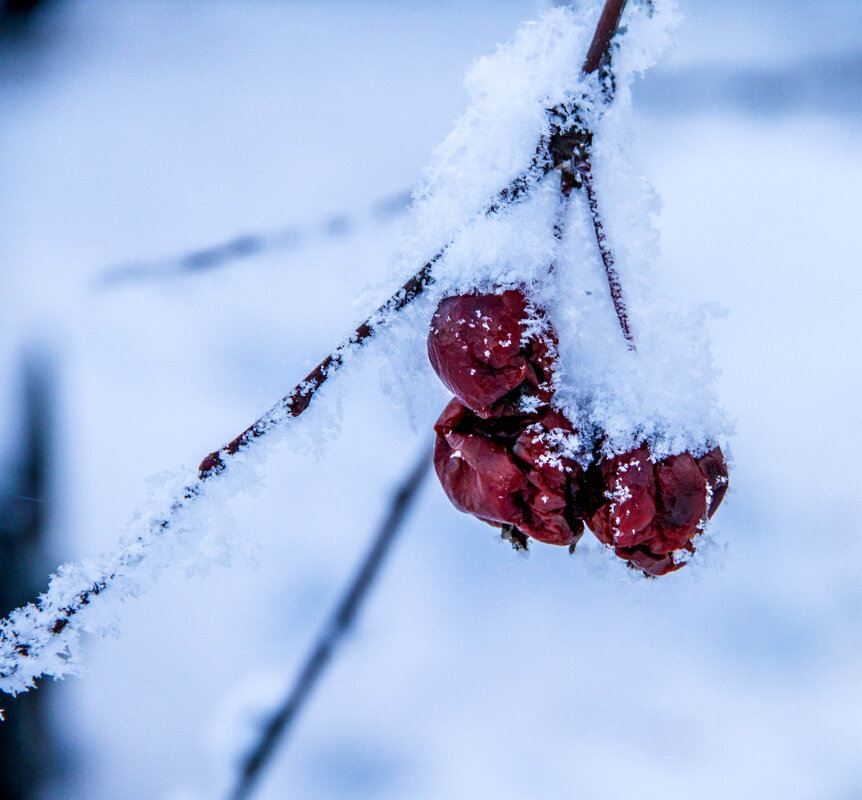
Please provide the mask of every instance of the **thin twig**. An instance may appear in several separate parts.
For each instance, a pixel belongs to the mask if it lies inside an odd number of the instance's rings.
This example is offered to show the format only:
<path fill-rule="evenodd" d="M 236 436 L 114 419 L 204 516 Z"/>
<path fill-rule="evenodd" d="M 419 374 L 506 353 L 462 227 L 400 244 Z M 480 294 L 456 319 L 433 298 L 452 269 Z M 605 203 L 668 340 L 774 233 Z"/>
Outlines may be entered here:
<path fill-rule="evenodd" d="M 226 458 L 265 433 L 287 417 L 296 417 L 307 408 L 313 396 L 331 373 L 341 365 L 346 350 L 365 341 L 372 336 L 375 326 L 384 321 L 389 313 L 401 309 L 422 293 L 433 280 L 432 267 L 445 253 L 445 246 L 370 318 L 356 329 L 353 335 L 328 356 L 299 384 L 272 409 L 225 446 L 207 456 L 200 464 L 200 476 L 202 480 L 223 469 Z M 537 170 L 543 175 L 560 166 L 563 170 L 562 183 L 567 197 L 575 183 L 570 164 L 574 160 L 579 171 L 583 162 L 589 167 L 589 148 L 591 134 L 580 129 L 576 121 L 567 127 L 559 125 L 546 143 L 540 143 L 529 168 L 503 188 L 485 210 L 486 214 L 493 213 L 502 204 L 510 203 L 524 194 L 535 179 L 534 175 Z M 582 69 L 583 74 L 595 73 L 609 58 L 611 42 L 616 31 L 627 0 L 607 0 L 600 17 Z M 622 314 L 620 321 L 624 335 L 633 348 L 618 278 L 613 267 L 613 257 L 608 247 L 591 184 L 587 184 L 591 210 L 616 309 L 618 296 Z M 568 120 L 571 116 L 553 108 L 550 116 Z"/>
<path fill-rule="evenodd" d="M 213 245 L 196 249 L 181 255 L 139 263 L 126 264 L 113 267 L 100 274 L 95 283 L 104 288 L 126 284 L 131 281 L 152 279 L 175 275 L 191 275 L 215 269 L 268 252 L 290 250 L 301 246 L 317 237 L 328 239 L 343 236 L 361 223 L 362 217 L 342 213 L 330 216 L 320 224 L 302 227 L 295 225 L 268 232 L 246 233 Z M 412 193 L 405 191 L 385 198 L 373 204 L 366 218 L 382 222 L 407 210 Z"/>
<path fill-rule="evenodd" d="M 434 263 L 442 257 L 446 250 L 441 250 L 415 275 L 411 278 L 347 339 L 308 374 L 305 379 L 275 405 L 267 414 L 260 418 L 225 446 L 209 454 L 199 465 L 199 474 L 202 481 L 223 470 L 228 457 L 236 453 L 242 447 L 262 436 L 288 418 L 297 417 L 307 409 L 314 395 L 332 373 L 342 365 L 345 355 L 355 347 L 362 346 L 373 334 L 378 326 L 386 322 L 389 316 L 407 305 L 420 294 L 433 282 L 432 270 Z"/>
<path fill-rule="evenodd" d="M 611 296 L 620 327 L 629 349 L 633 351 L 637 348 L 634 339 L 630 326 L 622 288 L 615 264 L 615 260 L 608 241 L 600 212 L 593 179 L 591 157 L 588 148 L 577 162 L 577 166 L 587 197 L 597 241 L 608 283 Z"/>
<path fill-rule="evenodd" d="M 572 161 L 580 178 L 579 182 L 585 189 L 597 242 L 606 275 L 613 304 L 623 336 L 630 350 L 637 350 L 629 322 L 621 284 L 615 265 L 615 259 L 606 235 L 593 180 L 591 154 L 592 134 L 585 131 L 575 148 Z M 585 74 L 605 68 L 611 81 L 602 87 L 608 102 L 612 99 L 612 71 L 610 67 L 611 50 L 610 44 L 618 28 L 620 19 L 628 0 L 608 0 L 605 5 L 582 69 Z M 564 178 L 561 188 L 567 201 L 570 188 Z M 570 182 L 576 182 L 576 176 L 570 175 Z"/>
<path fill-rule="evenodd" d="M 582 68 L 583 74 L 589 74 L 599 69 L 603 62 L 608 58 L 611 42 L 618 29 L 621 17 L 628 0 L 607 0 L 602 11 Z"/>
<path fill-rule="evenodd" d="M 374 541 L 360 565 L 333 616 L 321 631 L 294 683 L 281 706 L 263 729 L 258 741 L 243 763 L 235 788 L 229 796 L 231 800 L 242 800 L 249 797 L 262 771 L 271 758 L 277 745 L 283 741 L 311 695 L 314 688 L 352 625 L 378 574 L 429 470 L 430 460 L 427 449 L 423 447 L 421 454 L 411 471 L 393 497 L 386 516 L 379 528 Z"/>

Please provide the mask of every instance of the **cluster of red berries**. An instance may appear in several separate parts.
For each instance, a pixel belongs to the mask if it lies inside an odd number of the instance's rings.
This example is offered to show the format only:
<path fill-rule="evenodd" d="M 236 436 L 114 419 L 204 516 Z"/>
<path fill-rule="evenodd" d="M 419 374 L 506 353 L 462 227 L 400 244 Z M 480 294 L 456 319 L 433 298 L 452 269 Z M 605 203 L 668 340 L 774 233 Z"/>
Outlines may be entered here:
<path fill-rule="evenodd" d="M 653 462 L 646 444 L 611 458 L 596 457 L 586 469 L 571 456 L 583 446 L 569 420 L 552 407 L 552 373 L 556 352 L 556 336 L 540 311 L 530 310 L 523 292 L 510 289 L 499 294 L 467 294 L 444 298 L 434 314 L 428 339 L 428 355 L 437 374 L 455 396 L 436 423 L 435 468 L 445 492 L 456 507 L 494 525 L 501 525 L 516 540 L 525 535 L 545 543 L 573 546 L 583 534 L 585 525 L 620 557 L 649 575 L 661 576 L 685 564 L 680 551 L 694 552 L 692 541 L 721 502 L 727 487 L 727 468 L 718 446 L 699 458 L 687 452 Z"/>

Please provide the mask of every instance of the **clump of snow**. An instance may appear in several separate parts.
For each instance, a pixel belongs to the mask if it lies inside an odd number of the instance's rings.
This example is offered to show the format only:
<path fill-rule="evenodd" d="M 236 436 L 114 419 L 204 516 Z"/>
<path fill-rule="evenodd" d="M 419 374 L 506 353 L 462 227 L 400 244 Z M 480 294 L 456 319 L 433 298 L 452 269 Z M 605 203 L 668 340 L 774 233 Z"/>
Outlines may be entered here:
<path fill-rule="evenodd" d="M 670 42 L 677 11 L 671 0 L 628 4 L 613 53 L 614 97 L 610 104 L 603 101 L 596 76 L 584 76 L 580 70 L 601 6 L 593 2 L 578 9 L 556 8 L 521 29 L 512 41 L 475 64 L 467 80 L 471 105 L 437 152 L 410 215 L 409 234 L 399 264 L 419 265 L 445 244 L 445 254 L 434 265 L 435 284 L 420 304 L 426 320 L 442 296 L 523 285 L 534 302 L 545 310 L 559 337 L 555 403 L 582 433 L 588 459 L 591 441 L 599 441 L 605 453 L 619 453 L 647 441 L 655 458 L 688 450 L 700 455 L 726 435 L 729 427 L 715 397 L 715 376 L 705 329 L 705 311 L 675 309 L 650 278 L 650 269 L 660 254 L 655 222 L 659 201 L 628 155 L 633 134 L 630 123 L 632 81 L 653 63 Z M 542 177 L 535 169 L 527 192 L 515 201 L 485 213 L 496 194 L 517 176 L 528 173 L 540 140 L 550 132 L 550 108 L 574 105 L 593 132 L 593 171 L 603 224 L 614 256 L 637 349 L 629 351 L 615 314 L 586 198 L 577 189 L 562 220 L 558 172 Z M 415 331 L 398 330 L 410 340 L 405 358 L 414 359 L 427 326 L 417 325 Z M 558 220 L 565 231 L 561 241 L 554 231 Z"/>
<path fill-rule="evenodd" d="M 567 8 L 552 9 L 535 22 L 526 23 L 511 42 L 498 48 L 497 53 L 477 60 L 466 79 L 469 107 L 445 141 L 437 148 L 426 172 L 426 184 L 416 197 L 407 224 L 410 235 L 403 248 L 402 260 L 409 271 L 432 256 L 443 244 L 452 243 L 446 257 L 435 266 L 435 277 L 450 288 L 474 289 L 477 279 L 499 283 L 506 280 L 523 281 L 530 264 L 539 270 L 547 267 L 547 256 L 553 249 L 552 215 L 557 196 L 552 186 L 533 188 L 528 200 L 487 218 L 483 212 L 500 190 L 530 167 L 540 140 L 550 129 L 548 109 L 564 103 L 576 103 L 586 111 L 594 102 L 597 87 L 594 79 L 581 79 L 580 68 L 601 8 L 591 2 L 577 12 Z"/>

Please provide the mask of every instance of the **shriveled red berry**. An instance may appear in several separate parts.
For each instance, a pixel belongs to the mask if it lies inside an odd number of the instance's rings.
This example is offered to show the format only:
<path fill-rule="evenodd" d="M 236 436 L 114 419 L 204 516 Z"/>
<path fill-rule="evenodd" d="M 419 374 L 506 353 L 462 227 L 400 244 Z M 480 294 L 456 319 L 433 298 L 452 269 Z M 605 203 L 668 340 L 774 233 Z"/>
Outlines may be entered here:
<path fill-rule="evenodd" d="M 463 404 L 479 416 L 485 418 L 518 412 L 515 394 L 523 389 L 538 397 L 541 403 L 547 403 L 551 396 L 550 382 L 553 342 L 550 335 L 527 337 L 526 323 L 528 318 L 526 297 L 520 290 L 508 290 L 498 294 L 468 294 L 452 296 L 441 301 L 432 319 L 428 339 L 428 353 L 431 364 L 442 381 Z"/>
<path fill-rule="evenodd" d="M 682 566 L 671 554 L 684 549 L 693 552 L 692 538 L 702 529 L 721 501 L 727 486 L 727 470 L 721 450 L 717 446 L 699 459 L 687 452 L 652 462 L 647 446 L 643 445 L 634 450 L 602 461 L 600 467 L 606 501 L 587 517 L 587 524 L 600 541 L 614 547 L 616 554 L 651 575 L 663 575 Z"/>
<path fill-rule="evenodd" d="M 716 447 L 697 459 L 698 465 L 706 477 L 710 492 L 710 501 L 707 516 L 712 517 L 726 494 L 728 485 L 728 469 L 721 449 Z"/>
<path fill-rule="evenodd" d="M 564 417 L 548 408 L 539 414 L 484 420 L 453 398 L 437 421 L 434 460 L 436 472 L 447 495 L 456 507 L 492 524 L 511 524 L 533 538 L 549 544 L 571 545 L 579 539 L 583 531 L 583 522 L 574 514 L 571 502 L 572 485 L 581 473 L 580 467 L 572 460 L 560 454 L 553 440 L 575 433 Z"/>
<path fill-rule="evenodd" d="M 428 339 L 428 354 L 434 369 L 456 398 L 449 403 L 436 425 L 435 468 L 446 493 L 456 507 L 494 525 L 514 526 L 520 531 L 504 530 L 516 543 L 523 533 L 542 542 L 563 545 L 575 543 L 582 533 L 585 524 L 631 566 L 655 577 L 679 569 L 685 561 L 680 554 L 695 552 L 692 541 L 721 502 L 727 487 L 727 468 L 719 447 L 698 458 L 687 452 L 653 461 L 646 445 L 594 464 L 586 472 L 567 454 L 578 436 L 567 419 L 551 407 L 556 336 L 518 289 L 494 294 L 463 294 L 443 299 L 434 314 Z"/>
<path fill-rule="evenodd" d="M 630 548 L 614 548 L 615 555 L 628 562 L 631 567 L 639 570 L 649 576 L 659 577 L 680 569 L 686 562 L 676 560 L 673 554 L 655 554 L 642 547 Z M 688 543 L 682 549 L 694 553 L 694 546 Z"/>
<path fill-rule="evenodd" d="M 503 440 L 496 440 L 488 431 L 481 433 L 477 430 L 476 417 L 455 398 L 447 406 L 434 427 L 437 434 L 434 453 L 435 470 L 449 498 L 458 509 L 493 523 L 510 522 L 521 515 L 519 507 L 515 504 L 514 497 L 526 489 L 526 479 Z"/>

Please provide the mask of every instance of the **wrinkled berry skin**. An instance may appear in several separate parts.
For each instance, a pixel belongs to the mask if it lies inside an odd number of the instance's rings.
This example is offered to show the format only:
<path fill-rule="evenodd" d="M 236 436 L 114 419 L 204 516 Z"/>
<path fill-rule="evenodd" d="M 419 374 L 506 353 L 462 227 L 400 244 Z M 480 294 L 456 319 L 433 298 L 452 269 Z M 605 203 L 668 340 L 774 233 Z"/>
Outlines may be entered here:
<path fill-rule="evenodd" d="M 559 455 L 546 440 L 552 430 L 556 436 L 574 433 L 567 419 L 548 407 L 538 414 L 486 420 L 473 413 L 454 398 L 447 406 L 435 426 L 434 466 L 446 494 L 457 508 L 492 524 L 508 523 L 535 539 L 549 544 L 573 545 L 583 533 L 583 522 L 575 512 L 572 500 L 573 486 L 582 472 L 580 467 L 572 460 Z"/>
<path fill-rule="evenodd" d="M 428 355 L 435 372 L 462 404 L 479 416 L 485 419 L 518 412 L 518 398 L 525 393 L 536 396 L 543 405 L 551 399 L 550 372 L 553 356 L 553 341 L 547 336 L 526 337 L 527 302 L 520 290 L 509 290 L 499 294 L 471 294 L 452 296 L 441 301 L 432 319 L 428 339 Z"/>
<path fill-rule="evenodd" d="M 698 458 L 687 452 L 652 462 L 647 446 L 643 445 L 634 450 L 602 461 L 599 466 L 607 502 L 586 518 L 586 523 L 600 541 L 613 547 L 617 555 L 648 574 L 658 576 L 679 569 L 684 562 L 676 563 L 672 555 L 673 551 L 683 549 L 693 552 L 692 538 L 699 532 L 718 507 L 726 491 L 728 473 L 721 449 L 717 447 Z"/>
<path fill-rule="evenodd" d="M 435 424 L 434 468 L 447 495 L 456 508 L 495 525 L 508 524 L 540 542 L 572 546 L 582 535 L 585 524 L 622 559 L 648 575 L 659 576 L 679 569 L 685 562 L 674 557 L 676 551 L 694 552 L 692 541 L 718 507 L 726 491 L 728 474 L 722 451 L 717 447 L 698 458 L 687 452 L 652 462 L 646 444 L 620 455 L 596 461 L 586 470 L 560 452 L 559 441 L 578 436 L 567 418 L 551 407 L 553 364 L 556 352 L 556 335 L 518 289 L 495 294 L 467 294 L 442 299 L 433 317 L 428 338 L 429 360 L 440 378 L 455 396 Z"/>

